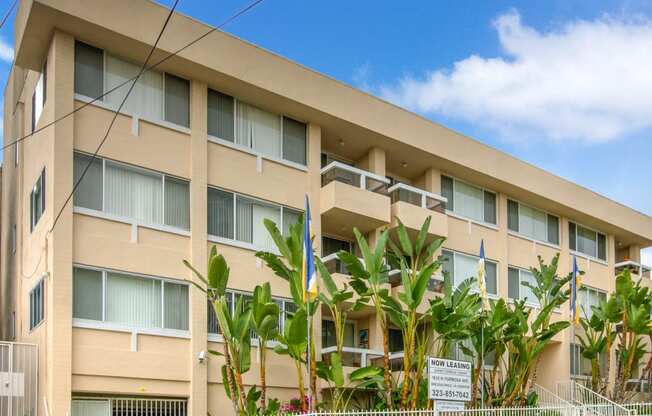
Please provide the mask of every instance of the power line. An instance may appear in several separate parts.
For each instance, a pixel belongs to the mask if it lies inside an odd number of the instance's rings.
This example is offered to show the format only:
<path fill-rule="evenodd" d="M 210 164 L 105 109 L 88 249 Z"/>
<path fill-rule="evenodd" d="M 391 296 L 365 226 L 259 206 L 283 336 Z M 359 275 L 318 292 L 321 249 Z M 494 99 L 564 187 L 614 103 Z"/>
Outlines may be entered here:
<path fill-rule="evenodd" d="M 143 73 L 156 67 L 191 46 L 203 39 L 212 33 L 223 27 L 250 10 L 264 0 L 256 0 L 251 3 L 234 14 L 217 26 L 213 27 L 205 33 L 184 46 L 175 51 L 148 68 L 147 65 L 177 5 L 179 0 L 176 0 L 164 24 L 141 69 L 137 75 L 98 97 L 47 125 L 25 137 L 25 138 L 30 136 L 44 128 L 52 125 L 64 118 L 69 116 L 107 94 L 123 86 L 128 82 L 133 81 L 127 93 L 123 99 L 120 105 L 115 111 L 106 133 L 82 173 L 80 177 L 75 183 L 72 190 L 59 210 L 49 231 L 51 233 L 54 229 L 66 206 L 69 203 L 91 165 L 96 159 L 98 154 L 108 137 L 111 129 L 119 113 L 138 80 Z M 20 140 L 18 140 L 12 143 L 14 144 Z"/>
<path fill-rule="evenodd" d="M 145 71 L 149 71 L 155 68 L 211 34 L 227 25 L 238 17 L 252 9 L 264 0 L 256 0 L 251 3 L 234 14 L 218 25 L 213 27 L 205 33 L 184 46 L 173 52 L 157 62 L 146 68 Z M 101 99 L 105 96 L 119 89 L 137 78 L 133 77 L 128 79 L 109 90 L 76 108 L 72 111 L 34 130 L 30 133 L 3 146 L 2 150 L 15 145 L 27 139 L 37 133 L 45 129 L 70 116 Z"/>
<path fill-rule="evenodd" d="M 8 18 L 15 7 L 17 3 L 18 0 L 14 0 L 14 1 L 10 7 L 0 23 L 0 29 L 2 29 Z"/>
<path fill-rule="evenodd" d="M 96 159 L 99 152 L 109 136 L 111 130 L 121 110 L 137 82 L 140 77 L 144 72 L 148 63 L 156 48 L 178 4 L 179 0 L 175 0 L 175 1 L 158 35 L 137 75 L 132 82 L 127 92 L 123 98 L 119 106 L 114 112 L 113 117 L 110 122 L 105 134 L 79 178 L 75 183 L 72 190 L 67 197 L 57 214 L 49 231 L 51 233 L 54 229 L 65 208 L 73 196 L 79 185 L 92 164 Z"/>

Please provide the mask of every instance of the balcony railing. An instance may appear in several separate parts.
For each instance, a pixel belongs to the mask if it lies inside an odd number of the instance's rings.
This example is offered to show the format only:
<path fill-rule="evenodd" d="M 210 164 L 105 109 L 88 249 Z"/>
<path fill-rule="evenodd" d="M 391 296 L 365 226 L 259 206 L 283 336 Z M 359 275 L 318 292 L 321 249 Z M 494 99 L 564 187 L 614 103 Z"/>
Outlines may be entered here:
<path fill-rule="evenodd" d="M 386 193 L 387 186 L 390 182 L 387 178 L 340 162 L 334 161 L 321 169 L 322 182 L 322 186 L 325 186 L 331 182 L 335 181 L 357 187 L 362 189 L 380 193 Z"/>
<path fill-rule="evenodd" d="M 629 269 L 631 273 L 637 274 L 641 277 L 645 277 L 650 278 L 650 275 L 652 268 L 648 266 L 642 264 L 631 260 L 627 260 L 614 264 L 615 272 L 619 273 L 627 269 Z"/>
<path fill-rule="evenodd" d="M 383 356 L 383 352 L 369 349 L 350 347 L 343 347 L 342 352 L 342 365 L 349 367 L 365 367 L 374 360 Z M 322 354 L 324 361 L 329 362 L 331 354 L 337 351 L 337 346 L 330 346 L 322 349 Z"/>
<path fill-rule="evenodd" d="M 396 183 L 388 189 L 392 203 L 399 202 L 404 202 L 427 209 L 443 213 L 445 212 L 445 207 L 447 202 L 447 198 L 403 183 Z"/>

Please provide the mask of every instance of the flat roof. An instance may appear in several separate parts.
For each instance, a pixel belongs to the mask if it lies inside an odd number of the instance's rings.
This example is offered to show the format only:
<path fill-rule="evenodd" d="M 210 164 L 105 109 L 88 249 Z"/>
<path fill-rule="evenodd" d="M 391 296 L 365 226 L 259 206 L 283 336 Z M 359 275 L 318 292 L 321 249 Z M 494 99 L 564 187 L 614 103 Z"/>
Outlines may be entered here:
<path fill-rule="evenodd" d="M 388 155 L 388 170 L 398 171 L 403 167 L 407 176 L 414 175 L 430 166 L 435 166 L 448 174 L 455 175 L 536 206 L 615 235 L 618 243 L 652 246 L 652 217 L 642 213 L 418 115 L 224 32 L 216 31 L 163 64 L 161 68 L 195 80 L 206 82 L 208 86 L 300 119 L 318 123 L 323 128 L 323 146 L 328 149 L 344 139 L 347 153 L 359 154 L 373 145 L 384 148 Z M 55 28 L 69 33 L 79 39 L 110 50 L 124 57 L 142 61 L 170 10 L 152 1 L 115 0 L 108 2 L 80 2 L 73 0 L 28 0 L 21 2 L 15 22 L 16 64 L 31 69 L 38 70 Z M 159 47 L 153 58 L 154 63 L 207 32 L 212 27 L 176 12 L 159 43 Z"/>

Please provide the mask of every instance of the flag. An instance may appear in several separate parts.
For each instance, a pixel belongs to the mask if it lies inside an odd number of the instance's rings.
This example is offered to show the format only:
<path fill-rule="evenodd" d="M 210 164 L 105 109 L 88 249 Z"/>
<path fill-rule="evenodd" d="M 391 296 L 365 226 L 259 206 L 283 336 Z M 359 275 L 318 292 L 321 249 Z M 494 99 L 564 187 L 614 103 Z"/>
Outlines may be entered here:
<path fill-rule="evenodd" d="M 484 243 L 481 239 L 480 256 L 478 266 L 478 274 L 477 279 L 478 287 L 482 301 L 482 306 L 484 312 L 490 309 L 489 301 L 486 287 L 485 274 L 485 264 Z"/>
<path fill-rule="evenodd" d="M 578 301 L 578 296 L 579 290 L 581 286 L 581 279 L 580 274 L 577 263 L 576 257 L 573 257 L 573 266 L 571 284 L 571 303 L 570 303 L 572 322 L 576 325 L 578 325 L 580 321 L 580 305 Z"/>
<path fill-rule="evenodd" d="M 303 253 L 302 272 L 305 296 L 306 299 L 317 297 L 317 282 L 312 244 L 312 226 L 309 201 L 308 195 L 306 195 L 305 206 L 304 235 Z"/>

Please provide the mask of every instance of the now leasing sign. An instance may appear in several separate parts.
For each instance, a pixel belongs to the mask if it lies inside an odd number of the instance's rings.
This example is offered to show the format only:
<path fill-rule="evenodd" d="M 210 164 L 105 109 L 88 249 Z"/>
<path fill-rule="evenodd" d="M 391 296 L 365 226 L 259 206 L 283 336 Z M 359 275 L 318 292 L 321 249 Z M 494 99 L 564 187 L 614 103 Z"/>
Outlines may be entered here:
<path fill-rule="evenodd" d="M 471 400 L 471 380 L 472 366 L 470 362 L 445 359 L 433 357 L 429 357 L 428 364 L 429 398 L 433 400 L 456 401 L 463 402 Z"/>

